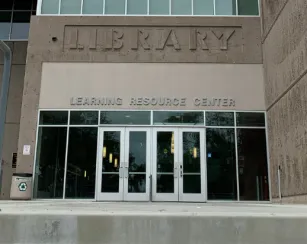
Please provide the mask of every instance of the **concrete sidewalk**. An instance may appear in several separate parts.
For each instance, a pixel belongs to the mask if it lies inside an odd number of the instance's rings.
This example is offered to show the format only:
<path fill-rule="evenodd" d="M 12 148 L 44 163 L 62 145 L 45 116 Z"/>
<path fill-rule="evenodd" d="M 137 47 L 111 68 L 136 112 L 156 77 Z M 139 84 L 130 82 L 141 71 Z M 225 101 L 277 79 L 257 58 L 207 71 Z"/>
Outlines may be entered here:
<path fill-rule="evenodd" d="M 183 203 L 127 203 L 72 201 L 35 201 L 25 202 L 4 201 L 0 203 L 0 243 L 49 243 L 120 244 L 259 244 L 307 244 L 307 206 L 302 205 L 245 204 L 241 203 L 207 203 L 203 204 Z"/>

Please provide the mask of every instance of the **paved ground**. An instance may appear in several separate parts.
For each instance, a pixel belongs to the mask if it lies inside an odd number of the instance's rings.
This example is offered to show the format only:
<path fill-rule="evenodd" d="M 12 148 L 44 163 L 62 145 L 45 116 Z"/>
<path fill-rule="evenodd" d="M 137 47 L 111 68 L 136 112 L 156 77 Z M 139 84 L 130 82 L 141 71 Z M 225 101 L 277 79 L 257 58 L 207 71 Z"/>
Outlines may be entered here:
<path fill-rule="evenodd" d="M 11 214 L 15 215 L 24 214 L 32 214 L 39 215 L 43 214 L 54 215 L 124 215 L 148 215 L 191 216 L 232 216 L 277 217 L 286 217 L 307 218 L 307 205 L 289 205 L 267 204 L 226 203 L 203 203 L 199 204 L 189 203 L 141 203 L 123 202 L 119 203 L 111 202 L 66 201 L 60 201 L 0 201 L 0 214 Z"/>

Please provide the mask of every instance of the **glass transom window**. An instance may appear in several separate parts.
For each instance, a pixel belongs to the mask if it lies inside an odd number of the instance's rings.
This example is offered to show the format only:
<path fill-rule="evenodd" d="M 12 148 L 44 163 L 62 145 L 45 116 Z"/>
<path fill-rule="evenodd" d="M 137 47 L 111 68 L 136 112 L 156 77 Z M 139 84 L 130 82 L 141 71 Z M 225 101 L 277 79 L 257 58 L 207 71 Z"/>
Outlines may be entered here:
<path fill-rule="evenodd" d="M 216 15 L 221 16 L 244 15 L 259 15 L 259 8 L 258 0 L 82 0 L 41 0 L 41 9 L 38 10 L 39 14 L 58 15 L 58 14 L 63 15 L 142 15 L 140 16 L 148 15 L 163 16 L 167 15 L 184 16 L 194 15 L 205 16 L 209 16 Z"/>

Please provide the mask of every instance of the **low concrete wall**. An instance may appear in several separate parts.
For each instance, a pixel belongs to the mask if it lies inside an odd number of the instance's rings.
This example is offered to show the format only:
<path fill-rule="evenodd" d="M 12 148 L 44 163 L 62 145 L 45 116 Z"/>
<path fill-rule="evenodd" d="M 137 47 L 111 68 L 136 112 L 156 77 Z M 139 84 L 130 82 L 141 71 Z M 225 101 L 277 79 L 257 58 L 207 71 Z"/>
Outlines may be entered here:
<path fill-rule="evenodd" d="M 126 215 L 107 215 L 103 216 L 77 215 L 69 215 L 69 211 L 67 216 L 59 215 L 0 215 L 0 243 L 29 243 L 33 244 L 38 243 L 59 243 L 68 244 L 72 243 L 85 244 L 150 244 L 240 244 L 305 244 L 307 241 L 307 218 L 279 217 L 240 217 L 184 216 L 144 215 L 140 216 Z"/>

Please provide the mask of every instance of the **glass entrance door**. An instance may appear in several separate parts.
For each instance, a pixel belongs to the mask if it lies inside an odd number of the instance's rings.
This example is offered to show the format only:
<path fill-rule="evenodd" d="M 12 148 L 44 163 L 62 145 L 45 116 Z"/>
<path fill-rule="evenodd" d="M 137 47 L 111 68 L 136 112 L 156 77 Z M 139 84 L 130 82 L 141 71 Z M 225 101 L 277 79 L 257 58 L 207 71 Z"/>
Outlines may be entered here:
<path fill-rule="evenodd" d="M 149 201 L 150 148 L 150 133 L 149 129 L 143 128 L 100 128 L 99 135 L 98 164 L 98 180 L 99 184 L 97 188 L 97 200 L 114 201 Z"/>
<path fill-rule="evenodd" d="M 202 202 L 206 200 L 206 173 L 205 150 L 205 129 L 156 128 L 153 132 L 153 171 L 152 175 L 153 179 L 153 201 L 179 201 Z"/>

